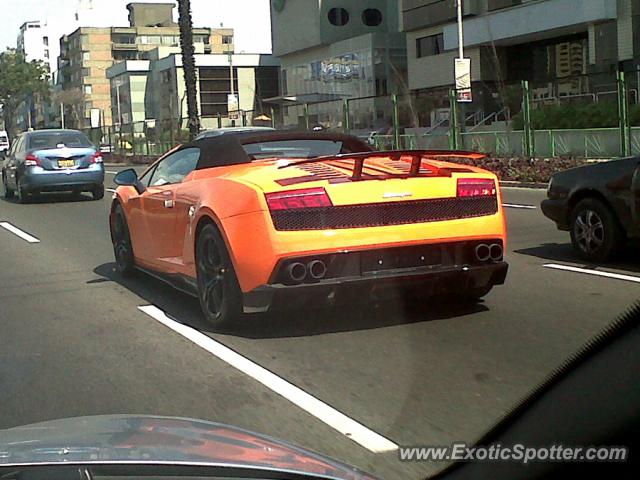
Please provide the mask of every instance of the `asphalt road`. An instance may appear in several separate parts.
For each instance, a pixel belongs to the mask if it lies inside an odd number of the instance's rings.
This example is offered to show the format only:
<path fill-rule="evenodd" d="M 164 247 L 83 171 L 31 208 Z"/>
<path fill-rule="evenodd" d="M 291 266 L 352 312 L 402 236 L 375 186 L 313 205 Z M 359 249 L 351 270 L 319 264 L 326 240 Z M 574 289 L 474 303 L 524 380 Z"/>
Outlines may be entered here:
<path fill-rule="evenodd" d="M 386 478 L 424 478 L 442 468 L 442 464 L 400 462 L 396 451 L 377 453 L 361 445 L 286 398 L 140 311 L 139 306 L 154 305 L 178 322 L 189 325 L 397 445 L 438 445 L 461 441 L 472 442 L 577 349 L 636 300 L 640 291 L 639 258 L 631 248 L 620 263 L 605 265 L 583 265 L 572 253 L 566 233 L 558 232 L 537 208 L 508 208 L 510 271 L 507 284 L 494 290 L 483 302 L 473 307 L 392 303 L 329 309 L 317 306 L 249 318 L 229 332 L 213 332 L 201 319 L 197 301 L 145 275 L 127 281 L 115 274 L 107 221 L 110 197 L 93 202 L 88 194 L 81 200 L 54 194 L 26 206 L 0 199 L 0 222 L 8 222 L 40 241 L 34 244 L 0 227 L 0 429 L 58 418 L 116 413 L 153 414 L 198 418 L 232 424 L 289 441 L 320 452 Z M 505 203 L 537 207 L 545 192 L 540 190 L 506 189 Z M 546 264 L 570 265 L 631 276 L 623 280 L 546 268 Z"/>

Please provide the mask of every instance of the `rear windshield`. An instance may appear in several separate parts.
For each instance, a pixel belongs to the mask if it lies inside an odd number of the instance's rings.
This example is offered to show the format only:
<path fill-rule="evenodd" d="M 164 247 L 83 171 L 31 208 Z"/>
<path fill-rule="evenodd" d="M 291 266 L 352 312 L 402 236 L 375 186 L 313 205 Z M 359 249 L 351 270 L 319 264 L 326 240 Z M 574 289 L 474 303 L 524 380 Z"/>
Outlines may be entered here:
<path fill-rule="evenodd" d="M 6 136 L 0 135 L 0 143 L 5 144 L 9 143 L 8 142 L 8 138 Z"/>
<path fill-rule="evenodd" d="M 254 160 L 269 158 L 313 158 L 323 156 L 335 155 L 342 153 L 352 153 L 363 150 L 350 146 L 346 146 L 342 141 L 336 140 L 279 140 L 277 141 L 272 141 L 247 144 L 243 146 L 247 154 Z"/>
<path fill-rule="evenodd" d="M 88 138 L 83 134 L 79 132 L 52 132 L 50 133 L 41 133 L 29 136 L 28 147 L 30 150 L 39 149 L 51 149 L 67 147 L 73 148 L 76 147 L 91 147 L 92 145 Z"/>

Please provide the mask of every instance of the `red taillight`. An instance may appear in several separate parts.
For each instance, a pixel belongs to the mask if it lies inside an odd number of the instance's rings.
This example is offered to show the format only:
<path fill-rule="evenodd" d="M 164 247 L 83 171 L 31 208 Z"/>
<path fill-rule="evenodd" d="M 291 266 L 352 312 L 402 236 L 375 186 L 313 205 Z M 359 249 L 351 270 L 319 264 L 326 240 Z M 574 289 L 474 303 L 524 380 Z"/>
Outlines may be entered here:
<path fill-rule="evenodd" d="M 39 158 L 33 154 L 27 154 L 25 158 L 24 166 L 41 166 L 41 163 Z"/>
<path fill-rule="evenodd" d="M 271 211 L 311 208 L 331 207 L 332 203 L 324 188 L 312 188 L 274 193 L 270 193 L 266 194 L 266 198 L 268 206 Z"/>
<path fill-rule="evenodd" d="M 103 163 L 103 157 L 101 153 L 102 152 L 97 152 L 91 157 L 90 162 L 90 163 L 94 164 Z"/>
<path fill-rule="evenodd" d="M 495 196 L 497 192 L 496 184 L 493 179 L 475 178 L 460 178 L 457 182 L 457 196 L 460 197 L 487 196 Z"/>

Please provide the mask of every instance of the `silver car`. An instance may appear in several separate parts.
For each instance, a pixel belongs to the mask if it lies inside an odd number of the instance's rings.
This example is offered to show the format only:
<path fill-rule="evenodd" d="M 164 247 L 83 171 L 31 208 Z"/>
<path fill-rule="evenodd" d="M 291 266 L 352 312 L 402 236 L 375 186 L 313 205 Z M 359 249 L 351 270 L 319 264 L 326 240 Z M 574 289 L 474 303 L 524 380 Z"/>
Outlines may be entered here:
<path fill-rule="evenodd" d="M 23 133 L 14 141 L 2 168 L 2 179 L 5 198 L 10 198 L 17 194 L 18 199 L 22 204 L 41 192 L 53 192 L 66 191 L 78 194 L 84 191 L 91 192 L 95 200 L 104 198 L 104 170 L 102 154 L 81 131 L 69 130 L 41 130 Z"/>

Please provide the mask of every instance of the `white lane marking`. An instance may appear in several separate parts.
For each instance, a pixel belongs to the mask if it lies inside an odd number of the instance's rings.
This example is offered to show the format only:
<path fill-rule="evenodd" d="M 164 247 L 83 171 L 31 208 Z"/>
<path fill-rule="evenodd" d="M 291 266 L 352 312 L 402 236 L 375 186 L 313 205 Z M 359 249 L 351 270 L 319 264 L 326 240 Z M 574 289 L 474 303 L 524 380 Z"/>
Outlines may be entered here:
<path fill-rule="evenodd" d="M 503 203 L 503 207 L 507 208 L 522 209 L 528 209 L 533 210 L 537 209 L 537 207 L 532 205 L 525 205 L 517 204 Z"/>
<path fill-rule="evenodd" d="M 40 243 L 40 240 L 29 234 L 21 230 L 10 223 L 6 222 L 0 222 L 0 227 L 1 227 L 21 238 L 29 243 Z"/>
<path fill-rule="evenodd" d="M 105 173 L 111 174 L 115 175 L 119 173 L 120 172 L 114 171 L 105 170 Z"/>
<path fill-rule="evenodd" d="M 640 277 L 628 275 L 619 274 L 608 272 L 594 270 L 575 267 L 565 265 L 551 264 L 546 264 L 542 267 L 553 269 L 578 273 L 586 274 L 608 278 L 627 281 L 636 283 L 640 283 Z"/>
<path fill-rule="evenodd" d="M 112 193 L 116 193 L 116 190 L 111 188 L 106 188 L 106 191 Z"/>
<path fill-rule="evenodd" d="M 152 305 L 137 307 L 142 311 L 172 330 L 186 338 L 226 363 L 256 380 L 274 392 L 288 400 L 331 427 L 372 452 L 379 453 L 394 451 L 398 449 L 398 445 L 364 426 L 268 370 L 246 358 L 204 334 L 188 326 L 171 319 L 160 309 Z"/>

